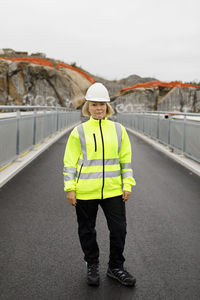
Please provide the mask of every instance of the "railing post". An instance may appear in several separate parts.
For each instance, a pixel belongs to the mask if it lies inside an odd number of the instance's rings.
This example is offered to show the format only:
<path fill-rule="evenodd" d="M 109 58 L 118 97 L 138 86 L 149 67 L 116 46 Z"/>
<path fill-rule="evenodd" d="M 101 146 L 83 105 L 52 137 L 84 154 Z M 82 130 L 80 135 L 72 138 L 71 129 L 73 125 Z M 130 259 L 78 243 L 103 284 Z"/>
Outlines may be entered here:
<path fill-rule="evenodd" d="M 157 125 L 157 138 L 159 141 L 159 132 L 160 120 L 160 116 L 158 112 Z"/>
<path fill-rule="evenodd" d="M 19 150 L 20 136 L 20 122 L 21 114 L 19 109 L 18 108 L 16 113 L 17 117 L 17 129 L 16 144 L 16 154 L 19 155 Z"/>
<path fill-rule="evenodd" d="M 34 109 L 33 114 L 33 145 L 36 145 L 36 123 L 37 115 L 37 111 L 38 110 Z"/>
<path fill-rule="evenodd" d="M 65 110 L 66 118 L 65 128 L 67 126 L 68 126 L 69 123 L 71 123 L 71 121 L 73 118 L 73 113 L 69 113 L 71 112 Z"/>
<path fill-rule="evenodd" d="M 48 133 L 48 121 L 47 114 L 46 110 L 43 111 L 44 123 L 44 134 L 43 139 L 45 139 L 47 137 Z"/>
<path fill-rule="evenodd" d="M 56 106 L 56 131 L 58 131 L 58 108 Z"/>
<path fill-rule="evenodd" d="M 187 123 L 186 115 L 184 115 L 183 130 L 183 153 L 185 153 L 186 145 L 186 121 Z"/>
<path fill-rule="evenodd" d="M 169 117 L 169 122 L 168 135 L 168 144 L 170 147 L 170 141 L 171 127 L 171 120 Z"/>
<path fill-rule="evenodd" d="M 144 116 L 145 112 L 143 110 L 142 117 L 142 122 L 143 126 L 142 131 L 144 134 L 144 122 L 145 114 Z"/>

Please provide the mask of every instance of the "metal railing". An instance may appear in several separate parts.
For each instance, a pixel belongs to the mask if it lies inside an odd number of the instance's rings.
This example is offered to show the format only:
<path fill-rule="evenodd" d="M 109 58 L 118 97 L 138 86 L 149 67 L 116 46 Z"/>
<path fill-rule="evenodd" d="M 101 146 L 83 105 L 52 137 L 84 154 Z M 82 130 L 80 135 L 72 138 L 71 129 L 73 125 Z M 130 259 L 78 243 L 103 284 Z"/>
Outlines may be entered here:
<path fill-rule="evenodd" d="M 125 113 L 117 113 L 117 119 L 120 123 L 129 128 L 133 129 L 150 137 L 168 146 L 177 151 L 182 153 L 187 156 L 200 163 L 200 114 L 187 113 L 165 112 L 145 112 Z"/>
<path fill-rule="evenodd" d="M 80 121 L 80 112 L 67 109 L 66 108 L 45 106 L 0 106 L 0 111 L 4 111 L 0 115 L 0 168 L 1 168 L 18 157 L 20 155 L 34 147 L 36 145 L 44 141 L 48 137 L 55 133 Z M 15 113 L 6 113 L 6 111 L 15 111 Z"/>

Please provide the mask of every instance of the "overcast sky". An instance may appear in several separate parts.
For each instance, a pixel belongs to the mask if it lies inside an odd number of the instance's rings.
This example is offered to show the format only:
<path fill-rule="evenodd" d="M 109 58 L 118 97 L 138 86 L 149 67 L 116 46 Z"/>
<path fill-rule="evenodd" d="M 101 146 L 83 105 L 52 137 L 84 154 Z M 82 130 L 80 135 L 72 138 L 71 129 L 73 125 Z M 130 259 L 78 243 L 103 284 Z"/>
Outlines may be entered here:
<path fill-rule="evenodd" d="M 135 74 L 144 77 L 154 77 L 160 80 L 200 81 L 200 0 L 194 0 L 100 0 L 28 0 L 11 0 L 1 2 L 0 35 L 0 48 L 12 48 L 19 51 L 38 52 L 44 52 L 48 57 L 63 60 L 67 63 L 76 62 L 80 66 L 93 74 L 101 76 L 107 79 L 120 79 Z"/>

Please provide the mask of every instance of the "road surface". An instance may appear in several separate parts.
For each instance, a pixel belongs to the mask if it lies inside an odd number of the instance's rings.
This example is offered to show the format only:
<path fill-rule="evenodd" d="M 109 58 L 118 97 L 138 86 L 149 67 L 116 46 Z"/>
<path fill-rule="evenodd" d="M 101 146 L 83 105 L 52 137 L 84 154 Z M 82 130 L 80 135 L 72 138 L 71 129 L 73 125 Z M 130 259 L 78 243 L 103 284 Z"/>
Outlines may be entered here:
<path fill-rule="evenodd" d="M 104 216 L 100 208 L 97 221 L 97 234 L 100 250 L 100 270 L 101 282 L 98 288 L 88 287 L 86 283 L 86 266 L 83 260 L 83 255 L 79 244 L 75 211 L 66 201 L 63 189 L 62 162 L 66 142 L 69 134 L 67 134 L 35 160 L 0 190 L 0 300 L 58 300 L 75 299 L 86 300 L 130 300 L 134 299 L 155 300 L 185 300 L 200 300 L 200 178 L 155 149 L 134 135 L 129 134 L 133 149 L 133 168 L 137 184 L 131 197 L 126 205 L 128 225 L 128 231 L 125 252 L 127 269 L 137 277 L 137 284 L 135 288 L 127 288 L 106 277 L 107 264 L 109 252 L 108 232 Z"/>

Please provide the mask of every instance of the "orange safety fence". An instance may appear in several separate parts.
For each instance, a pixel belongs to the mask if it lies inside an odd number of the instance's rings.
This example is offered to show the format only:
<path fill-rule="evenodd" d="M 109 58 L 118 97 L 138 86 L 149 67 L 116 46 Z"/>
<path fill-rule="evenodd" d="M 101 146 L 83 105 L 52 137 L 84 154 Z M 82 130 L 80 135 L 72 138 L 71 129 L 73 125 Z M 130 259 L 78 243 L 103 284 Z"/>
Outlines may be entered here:
<path fill-rule="evenodd" d="M 79 73 L 83 76 L 89 81 L 93 84 L 94 82 L 95 84 L 95 81 L 93 77 L 81 70 L 77 68 L 72 66 L 65 63 L 59 63 L 61 62 L 57 63 L 56 67 L 59 67 L 57 68 L 61 67 L 70 69 Z"/>
<path fill-rule="evenodd" d="M 41 58 L 33 58 L 29 57 L 19 58 L 8 58 L 0 57 L 0 59 L 2 59 L 14 61 L 28 61 L 28 62 L 41 65 L 46 66 L 52 67 L 53 66 L 51 61 Z"/>
<path fill-rule="evenodd" d="M 40 58 L 25 57 L 23 58 L 12 58 L 0 57 L 0 59 L 8 60 L 13 61 L 28 61 L 28 62 L 40 65 L 45 66 L 53 67 L 53 65 L 51 61 L 46 59 Z M 93 84 L 95 81 L 93 77 L 81 70 L 77 68 L 67 64 L 58 62 L 56 66 L 58 68 L 62 67 L 63 68 L 67 68 L 77 72 L 87 79 L 87 80 Z"/>
<path fill-rule="evenodd" d="M 127 88 L 124 88 L 119 91 L 119 95 L 121 95 L 125 92 L 129 90 L 131 90 L 137 88 L 157 87 L 192 87 L 199 88 L 200 90 L 200 86 L 195 85 L 191 84 L 183 83 L 179 81 L 163 82 L 156 80 L 158 81 L 154 81 L 145 83 L 141 83 L 131 86 Z"/>

